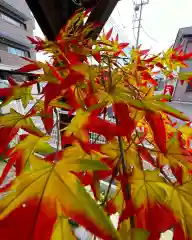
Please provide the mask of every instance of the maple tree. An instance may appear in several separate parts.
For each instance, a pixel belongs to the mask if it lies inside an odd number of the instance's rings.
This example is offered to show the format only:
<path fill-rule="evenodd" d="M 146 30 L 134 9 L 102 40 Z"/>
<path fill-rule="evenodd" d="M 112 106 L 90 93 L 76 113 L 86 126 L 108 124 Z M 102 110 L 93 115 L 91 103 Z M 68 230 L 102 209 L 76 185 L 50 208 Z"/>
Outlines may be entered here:
<path fill-rule="evenodd" d="M 37 37 L 28 39 L 35 45 L 35 49 L 50 54 L 51 63 L 44 63 L 25 59 L 30 63 L 18 70 L 22 72 L 28 72 L 42 69 L 43 74 L 37 74 L 36 80 L 25 82 L 19 85 L 12 78 L 8 79 L 10 86 L 5 89 L 0 89 L 0 94 L 4 99 L 0 107 L 7 105 L 12 101 L 20 99 L 25 109 L 33 98 L 33 106 L 24 115 L 12 109 L 8 114 L 0 116 L 0 151 L 6 163 L 0 178 L 1 187 L 0 192 L 4 194 L 0 201 L 0 235 L 2 240 L 19 239 L 48 240 L 77 239 L 68 220 L 71 219 L 88 230 L 95 236 L 105 240 L 133 240 L 140 239 L 159 240 L 161 234 L 167 230 L 173 229 L 174 240 L 192 240 L 192 151 L 190 144 L 192 133 L 189 118 L 169 105 L 170 96 L 156 95 L 154 90 L 157 84 L 155 77 L 160 71 L 169 80 L 177 79 L 190 82 L 190 76 L 177 73 L 178 67 L 186 67 L 185 60 L 192 58 L 192 53 L 185 54 L 181 48 L 175 49 L 171 48 L 161 54 L 151 55 L 149 50 L 141 50 L 141 45 L 137 48 L 132 47 L 128 63 L 122 65 L 122 57 L 128 58 L 124 51 L 129 43 L 120 43 L 118 37 L 112 38 L 112 28 L 107 34 L 103 33 L 96 41 L 87 37 L 94 27 L 98 27 L 94 24 L 84 25 L 83 23 L 89 11 L 81 11 L 76 12 L 61 30 L 55 41 L 45 41 Z M 64 109 L 70 116 L 74 115 L 71 121 L 64 129 L 60 129 L 59 109 Z M 105 143 L 90 142 L 90 132 L 101 135 L 106 139 Z M 45 83 L 39 95 L 33 96 L 31 88 L 38 83 Z M 101 196 L 101 180 L 110 179 L 107 191 Z M 57 133 L 57 143 L 56 150 L 52 146 L 50 141 L 53 137 L 51 133 L 54 128 Z M 118 213 L 118 226 L 116 230 L 110 219 L 110 215 Z M 45 131 L 39 129 L 34 123 L 33 118 L 41 118 Z M 20 141 L 10 149 L 9 144 L 19 133 Z M 113 122 L 108 119 L 108 107 L 112 107 L 114 115 Z M 15 177 L 4 183 L 12 168 L 15 172 Z M 183 126 L 178 126 L 177 119 L 183 120 Z M 116 186 L 115 192 L 111 193 L 111 189 L 114 182 Z M 92 195 L 87 191 L 87 187 L 91 187 Z"/>

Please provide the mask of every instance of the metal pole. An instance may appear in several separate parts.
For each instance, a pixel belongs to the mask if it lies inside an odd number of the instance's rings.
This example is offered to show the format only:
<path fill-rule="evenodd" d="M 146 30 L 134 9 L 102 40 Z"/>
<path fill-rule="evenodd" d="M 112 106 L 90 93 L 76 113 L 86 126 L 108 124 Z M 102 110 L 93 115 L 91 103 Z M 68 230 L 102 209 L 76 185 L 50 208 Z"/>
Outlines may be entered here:
<path fill-rule="evenodd" d="M 143 1 L 141 0 L 140 7 L 140 11 L 138 23 L 138 29 L 136 43 L 136 49 L 138 47 L 139 43 L 140 32 L 141 26 L 141 21 L 143 6 Z"/>

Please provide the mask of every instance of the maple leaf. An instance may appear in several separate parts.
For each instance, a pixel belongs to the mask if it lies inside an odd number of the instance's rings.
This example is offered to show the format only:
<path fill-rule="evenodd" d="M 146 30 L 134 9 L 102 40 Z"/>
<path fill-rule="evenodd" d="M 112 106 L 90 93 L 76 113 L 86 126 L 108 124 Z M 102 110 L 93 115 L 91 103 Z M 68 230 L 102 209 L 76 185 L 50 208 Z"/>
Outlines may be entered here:
<path fill-rule="evenodd" d="M 44 134 L 36 127 L 35 126 L 31 119 L 31 118 L 26 117 L 26 116 L 21 114 L 17 112 L 13 109 L 10 109 L 10 113 L 9 113 L 5 115 L 0 116 L 0 128 L 7 128 L 18 129 L 20 128 L 28 132 L 29 133 L 39 136 L 43 136 Z"/>
<path fill-rule="evenodd" d="M 182 125 L 184 126 L 179 127 L 179 131 L 182 133 L 182 137 L 184 137 L 184 139 L 188 139 L 192 137 L 192 128 L 186 125 Z"/>
<path fill-rule="evenodd" d="M 99 162 L 101 159 L 101 164 L 103 167 L 106 166 L 105 162 L 102 161 L 102 159 L 103 155 L 93 150 L 89 152 L 89 154 L 86 153 L 84 149 L 83 149 L 79 143 L 76 143 L 64 149 L 63 151 L 59 152 L 59 156 L 60 156 L 59 160 L 63 159 L 67 159 L 65 161 L 70 163 L 76 161 L 76 163 L 81 162 L 82 165 L 84 162 L 92 160 L 92 164 L 94 165 L 94 161 L 96 161 L 96 165 L 98 160 Z M 53 160 L 53 154 L 52 154 L 48 156 L 46 158 L 46 161 L 48 157 L 51 160 Z M 97 170 L 101 170 L 103 169 L 99 169 Z M 108 168 L 104 169 L 107 170 L 107 169 Z M 51 159 L 50 157 L 51 155 Z M 57 156 L 57 153 L 56 154 Z"/>
<path fill-rule="evenodd" d="M 57 216 L 56 215 L 56 208 L 55 204 L 47 199 L 42 202 L 40 206 L 40 200 L 37 198 L 33 198 L 26 201 L 12 212 L 6 217 L 0 221 L 0 234 L 2 239 L 11 240 L 15 238 L 21 240 L 32 239 L 36 240 L 40 239 L 45 240 L 50 239 Z M 48 209 L 48 205 L 52 209 Z M 39 205 L 41 208 L 38 209 Z M 38 216 L 37 213 L 37 208 L 38 210 Z"/>
<path fill-rule="evenodd" d="M 116 205 L 115 205 L 113 200 L 112 199 L 108 201 L 105 205 L 105 211 L 110 215 L 115 214 L 117 212 Z"/>
<path fill-rule="evenodd" d="M 8 159 L 7 162 L 7 163 L 4 168 L 1 175 L 0 180 L 0 185 L 4 183 L 5 179 L 7 178 L 9 173 L 10 173 L 12 169 L 13 171 L 13 165 L 15 168 L 15 172 L 17 177 L 20 173 L 20 163 L 22 158 L 22 154 L 20 152 L 16 152 L 12 153 L 12 152 L 10 149 L 11 153 L 7 152 L 5 157 Z M 10 188 L 12 184 L 11 180 L 10 183 L 9 181 L 10 185 L 10 186 L 7 187 Z"/>
<path fill-rule="evenodd" d="M 131 185 L 132 199 L 136 207 L 140 207 L 141 205 L 149 203 L 147 202 L 149 201 L 163 203 L 166 196 L 166 193 L 164 189 L 157 184 L 160 183 L 165 182 L 165 181 L 162 177 L 158 176 L 160 175 L 160 171 L 159 170 L 155 170 L 151 171 L 147 170 L 144 171 L 134 168 L 133 174 L 128 180 L 128 181 Z"/>
<path fill-rule="evenodd" d="M 106 39 L 109 40 L 112 34 L 113 30 L 113 28 L 111 28 L 106 35 Z"/>
<path fill-rule="evenodd" d="M 8 147 L 8 145 L 14 138 L 17 134 L 19 130 L 19 128 L 17 127 L 9 127 L 5 126 L 7 127 L 0 127 L 0 147 L 1 145 L 0 149 L 1 151 L 5 151 Z"/>
<path fill-rule="evenodd" d="M 87 72 L 88 74 L 91 69 L 88 64 L 84 63 L 82 63 L 80 64 L 71 66 L 73 67 L 71 68 L 77 72 L 81 73 L 83 75 L 87 75 Z"/>
<path fill-rule="evenodd" d="M 118 43 L 118 36 L 112 39 L 112 29 L 106 34 L 101 35 L 97 41 L 88 37 L 98 25 L 94 23 L 84 25 L 85 19 L 90 11 L 83 11 L 79 9 L 61 30 L 55 41 L 44 41 L 37 37 L 28 39 L 36 46 L 36 50 L 43 50 L 51 56 L 51 63 L 43 63 L 25 58 L 29 63 L 18 71 L 26 72 L 42 69 L 43 74 L 35 75 L 39 78 L 34 81 L 27 81 L 19 85 L 11 78 L 8 79 L 10 86 L 6 89 L 0 89 L 0 95 L 5 99 L 1 107 L 13 100 L 21 99 L 25 108 L 31 98 L 31 89 L 34 84 L 42 82 L 46 84 L 41 92 L 42 98 L 24 115 L 20 114 L 13 110 L 8 114 L 0 117 L 0 152 L 7 162 L 0 177 L 0 193 L 6 194 L 0 202 L 0 237 L 7 240 L 15 239 L 54 240 L 63 238 L 70 239 L 76 239 L 67 219 L 77 222 L 95 235 L 105 240 L 137 239 L 159 240 L 162 232 L 174 228 L 174 239 L 192 239 L 191 203 L 192 153 L 190 142 L 192 137 L 189 119 L 182 113 L 166 103 L 171 97 L 155 94 L 155 77 L 160 71 L 169 80 L 180 79 L 182 83 L 192 81 L 191 73 L 176 73 L 178 68 L 187 67 L 185 61 L 191 58 L 192 53 L 186 53 L 180 48 L 176 49 L 170 48 L 161 54 L 150 55 L 149 50 L 141 50 L 141 46 L 134 48 L 130 51 L 130 60 L 122 67 L 119 61 L 120 56 L 126 56 L 123 50 L 129 43 Z M 63 129 L 62 146 L 55 153 L 48 143 L 49 137 L 53 128 L 54 120 L 53 111 L 56 107 L 66 110 L 72 121 Z M 111 182 L 116 181 L 117 187 L 113 192 L 110 183 L 103 202 L 100 195 L 100 180 L 110 176 Z M 89 135 L 90 131 L 106 138 L 106 144 L 96 144 L 89 143 Z M 21 129 L 27 131 L 30 135 L 20 135 L 20 142 L 12 149 L 7 149 L 9 143 Z M 43 133 L 31 122 L 34 116 L 40 117 L 44 124 L 47 133 Z M 110 221 L 108 216 L 116 213 L 120 214 L 117 232 Z M 106 109 L 112 105 L 116 123 L 111 123 L 108 118 Z M 16 178 L 3 185 L 7 177 L 14 166 Z M 170 116 L 185 121 L 185 126 L 179 127 L 176 121 L 172 121 Z M 100 64 L 96 67 L 92 62 L 93 57 Z M 151 171 L 147 170 L 146 162 L 150 164 Z M 88 187 L 92 191 L 90 196 L 87 192 Z M 24 229 L 21 229 L 19 216 Z M 59 125 L 64 125 L 61 120 Z M 158 67 L 158 71 L 153 70 Z"/>
<path fill-rule="evenodd" d="M 84 128 L 88 131 L 94 132 L 98 134 L 102 135 L 108 139 L 108 140 L 112 140 L 115 136 L 121 136 L 125 134 L 119 126 L 114 123 L 110 123 L 109 121 L 102 119 L 99 117 L 93 116 L 95 115 L 90 115 L 88 120 L 89 120 L 87 124 L 84 125 Z"/>
<path fill-rule="evenodd" d="M 69 223 L 67 218 L 64 216 L 59 216 L 56 223 L 55 224 L 53 234 L 51 240 L 63 240 L 65 238 L 71 240 L 75 240 L 77 239 L 72 232 L 72 228 Z"/>
<path fill-rule="evenodd" d="M 9 75 L 8 80 L 9 84 L 12 86 L 18 86 L 17 82 L 11 77 Z"/>
<path fill-rule="evenodd" d="M 60 202 L 64 214 L 68 217 L 70 217 L 75 221 L 79 223 L 97 236 L 107 239 L 111 238 L 119 239 L 118 235 L 112 224 L 104 212 L 94 201 L 86 191 L 79 183 L 74 175 L 69 171 L 79 171 L 91 169 L 105 169 L 105 166 L 100 162 L 85 160 L 77 162 L 75 161 L 65 161 L 68 159 L 64 159 L 53 165 L 41 160 L 37 160 L 37 157 L 32 165 L 34 169 L 27 173 L 22 175 L 15 180 L 15 184 L 12 188 L 12 190 L 0 203 L 0 217 L 2 219 L 14 210 L 18 206 L 30 198 L 35 197 L 39 198 L 39 207 L 37 210 L 37 217 L 39 213 L 38 210 L 41 206 L 42 202 L 47 199 L 52 199 L 52 201 L 56 200 Z M 102 219 L 102 224 L 100 220 L 100 219 Z"/>
<path fill-rule="evenodd" d="M 80 139 L 82 139 L 86 141 L 88 140 L 88 132 L 87 134 L 84 128 L 83 130 L 83 126 L 87 123 L 89 119 L 90 113 L 79 109 L 76 113 L 76 115 L 75 116 L 67 126 L 66 128 L 65 126 L 65 135 L 67 136 L 74 135 Z"/>
<path fill-rule="evenodd" d="M 27 86 L 23 84 L 24 85 L 20 85 L 12 86 L 8 88 L 0 89 L 0 96 L 5 98 L 6 99 L 2 102 L 1 106 L 4 106 L 10 103 L 11 101 L 21 99 L 22 103 L 24 107 L 24 108 L 28 105 L 29 101 L 33 99 L 31 92 L 32 88 L 31 86 Z"/>
<path fill-rule="evenodd" d="M 138 168 L 142 168 L 141 167 L 140 157 L 139 154 L 137 150 L 134 146 L 130 146 L 130 144 L 125 141 L 123 141 L 123 145 L 124 155 L 127 167 L 128 170 L 131 166 L 134 166 Z M 101 147 L 101 151 L 102 153 L 107 155 L 109 159 L 112 159 L 117 161 L 120 157 L 121 153 L 119 146 L 119 143 L 114 141 L 114 142 L 107 144 L 103 144 Z"/>
<path fill-rule="evenodd" d="M 45 101 L 44 102 L 45 108 L 47 108 L 49 103 L 52 101 L 50 100 L 54 100 L 59 94 L 60 96 L 61 90 L 62 92 L 61 84 L 51 83 L 53 82 L 48 82 L 44 88 L 43 87 L 42 93 L 43 93 L 45 97 Z"/>
<path fill-rule="evenodd" d="M 14 99 L 21 99 L 21 101 L 23 105 L 24 108 L 26 108 L 30 100 L 33 100 L 32 93 L 31 94 L 32 88 L 33 87 L 28 86 L 30 87 L 26 87 L 22 86 L 18 88 L 15 88 L 13 93 Z"/>
<path fill-rule="evenodd" d="M 166 199 L 166 204 L 172 211 L 175 217 L 177 218 L 185 237 L 185 239 L 191 239 L 192 237 L 192 233 L 191 229 L 192 223 L 191 213 L 192 209 L 192 197 L 190 193 L 192 186 L 192 180 L 191 175 L 186 175 L 185 177 L 182 185 L 178 184 L 173 184 L 175 185 L 169 184 L 164 185 L 166 184 L 161 183 L 161 187 L 164 187 L 167 192 L 168 197 Z"/>
<path fill-rule="evenodd" d="M 161 152 L 166 153 L 167 148 L 166 147 L 166 134 L 165 125 L 162 117 L 160 113 L 157 113 L 149 112 L 146 114 L 146 118 L 150 125 L 153 132 L 154 139 Z"/>
<path fill-rule="evenodd" d="M 120 127 L 124 130 L 122 131 L 127 131 L 126 135 L 128 140 L 130 141 L 131 139 L 131 134 L 132 134 L 134 130 L 136 125 L 134 120 L 130 117 L 130 113 L 129 109 L 127 105 L 122 103 L 118 103 L 114 104 L 115 113 L 118 120 Z"/>
<path fill-rule="evenodd" d="M 149 202 L 147 206 L 143 206 L 139 209 L 136 212 L 136 226 L 139 228 L 146 229 L 150 234 L 148 240 L 152 240 L 156 239 L 159 240 L 160 238 L 161 233 L 166 231 L 173 227 L 173 226 L 177 224 L 177 218 L 175 218 L 171 210 L 164 204 L 153 203 Z M 150 216 L 158 216 L 161 215 L 161 218 L 157 218 L 156 217 L 155 222 L 153 217 Z"/>
<path fill-rule="evenodd" d="M 58 215 L 56 223 L 55 223 L 52 235 L 51 240 L 64 240 L 62 239 L 66 238 L 70 240 L 76 240 L 76 236 L 75 238 L 73 231 L 72 233 L 72 227 L 70 226 L 68 218 L 65 217 L 62 212 L 62 208 L 60 203 L 58 202 L 56 203 L 57 207 L 57 215 Z"/>
<path fill-rule="evenodd" d="M 28 163 L 29 164 L 30 164 L 30 160 L 32 156 L 36 153 L 41 154 L 41 155 L 53 153 L 54 150 L 53 149 L 48 142 L 49 139 L 50 141 L 50 137 L 45 137 L 47 136 L 40 137 L 32 135 L 27 135 L 24 140 L 20 141 L 15 147 L 12 152 L 12 153 L 17 152 L 21 152 L 23 156 L 20 160 L 22 161 L 20 164 L 21 171 L 24 170 Z"/>
<path fill-rule="evenodd" d="M 43 110 L 42 110 L 40 114 L 41 114 L 41 118 L 43 122 L 45 129 L 49 135 L 50 134 L 51 134 L 52 131 L 54 126 L 53 108 L 49 106 L 46 110 L 47 111 Z"/>
<path fill-rule="evenodd" d="M 142 110 L 148 110 L 156 112 L 157 111 L 163 111 L 161 112 L 166 113 L 172 116 L 182 120 L 187 121 L 189 120 L 189 118 L 176 109 L 173 108 L 164 102 L 160 101 L 155 100 L 157 99 L 138 100 L 133 100 L 129 97 L 130 98 L 126 98 L 127 102 L 127 103 L 136 108 Z"/>
<path fill-rule="evenodd" d="M 36 71 L 41 69 L 45 67 L 45 64 L 41 62 L 37 61 L 34 61 L 30 59 L 26 58 L 24 59 L 30 62 L 30 63 L 26 65 L 21 67 L 22 68 L 17 69 L 18 72 L 27 72 Z"/>
<path fill-rule="evenodd" d="M 53 101 L 49 102 L 49 106 L 56 108 L 56 107 L 58 108 L 67 109 L 65 110 L 70 110 L 71 108 L 71 106 L 64 102 L 57 100 L 51 100 Z"/>
<path fill-rule="evenodd" d="M 137 148 L 139 152 L 139 153 L 143 159 L 153 166 L 156 166 L 156 162 L 154 158 L 150 152 L 150 150 L 149 152 L 147 148 L 146 150 L 146 148 L 142 146 L 138 146 Z"/>
<path fill-rule="evenodd" d="M 31 37 L 28 36 L 27 38 L 31 41 L 31 43 L 36 45 L 35 50 L 38 51 L 43 49 L 47 46 L 46 45 L 45 41 L 41 39 L 41 38 L 37 36 Z"/>
<path fill-rule="evenodd" d="M 54 68 L 51 68 L 53 73 L 51 74 L 50 75 L 49 80 L 45 87 L 43 88 L 42 93 L 45 97 L 45 105 L 46 109 L 51 100 L 55 100 L 59 96 L 63 96 L 62 92 L 63 93 L 70 89 L 70 87 L 71 87 L 79 82 L 82 82 L 84 79 L 84 75 L 76 71 L 72 70 L 69 72 L 68 70 L 66 76 L 60 75 L 58 71 Z M 56 79 L 56 81 L 51 81 L 54 79 Z"/>
<path fill-rule="evenodd" d="M 145 230 L 141 228 L 131 228 L 130 220 L 128 219 L 120 223 L 119 227 L 118 225 L 118 230 L 122 239 L 133 240 L 148 240 L 149 238 L 150 233 Z"/>
<path fill-rule="evenodd" d="M 158 160 L 161 166 L 168 164 L 171 167 L 177 167 L 181 166 L 185 169 L 186 169 L 190 170 L 192 167 L 192 156 L 190 152 L 185 149 L 182 145 L 180 141 L 180 138 L 178 134 L 177 134 L 174 136 L 168 141 L 167 146 L 167 152 L 164 154 L 159 153 L 158 156 Z"/>

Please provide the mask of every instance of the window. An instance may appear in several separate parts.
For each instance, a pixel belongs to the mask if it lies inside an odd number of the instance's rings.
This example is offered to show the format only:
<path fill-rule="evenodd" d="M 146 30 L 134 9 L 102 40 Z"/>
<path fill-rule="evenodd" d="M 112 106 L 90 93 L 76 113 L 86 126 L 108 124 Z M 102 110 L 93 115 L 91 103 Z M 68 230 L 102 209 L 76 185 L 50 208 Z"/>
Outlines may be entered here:
<path fill-rule="evenodd" d="M 9 82 L 7 80 L 3 79 L 1 79 L 0 82 L 0 88 L 8 88 L 9 86 Z"/>
<path fill-rule="evenodd" d="M 192 41 L 189 41 L 187 44 L 187 51 L 188 53 L 192 52 Z"/>
<path fill-rule="evenodd" d="M 15 26 L 20 27 L 24 27 L 22 28 L 26 29 L 26 25 L 23 23 L 7 15 L 3 13 L 1 13 L 1 18 L 7 22 L 14 25 Z"/>
<path fill-rule="evenodd" d="M 25 57 L 25 50 L 20 49 L 8 46 L 8 53 L 16 55 L 21 57 Z"/>

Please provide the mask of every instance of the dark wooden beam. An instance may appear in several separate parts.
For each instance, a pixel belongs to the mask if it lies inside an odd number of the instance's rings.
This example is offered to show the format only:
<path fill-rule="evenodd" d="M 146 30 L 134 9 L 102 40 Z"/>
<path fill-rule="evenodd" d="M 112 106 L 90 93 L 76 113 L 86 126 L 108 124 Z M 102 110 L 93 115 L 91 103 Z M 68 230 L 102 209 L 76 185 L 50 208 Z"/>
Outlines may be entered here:
<path fill-rule="evenodd" d="M 46 37 L 50 40 L 54 40 L 61 28 L 67 21 L 69 18 L 80 6 L 76 5 L 72 0 L 26 0 L 37 21 Z M 104 25 L 111 14 L 116 5 L 119 0 L 83 0 L 85 8 L 93 8 L 93 9 L 87 22 L 93 22 L 100 23 Z M 103 26 L 97 28 L 90 37 L 96 38 L 99 34 Z"/>
<path fill-rule="evenodd" d="M 93 9 L 89 17 L 87 22 L 89 23 L 93 22 L 96 23 L 101 24 L 101 26 L 96 28 L 95 29 L 93 33 L 92 33 L 90 37 L 93 39 L 96 39 L 99 35 L 104 25 L 107 21 L 113 11 L 119 0 L 99 0 L 98 2 Z"/>
<path fill-rule="evenodd" d="M 39 25 L 46 37 L 50 40 L 54 40 L 61 28 L 67 21 L 72 14 L 78 9 L 78 6 L 71 0 L 26 0 L 31 10 Z"/>

